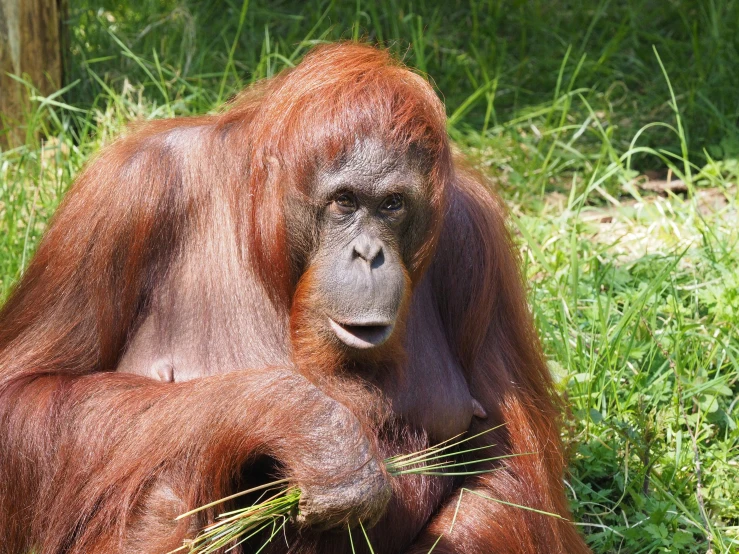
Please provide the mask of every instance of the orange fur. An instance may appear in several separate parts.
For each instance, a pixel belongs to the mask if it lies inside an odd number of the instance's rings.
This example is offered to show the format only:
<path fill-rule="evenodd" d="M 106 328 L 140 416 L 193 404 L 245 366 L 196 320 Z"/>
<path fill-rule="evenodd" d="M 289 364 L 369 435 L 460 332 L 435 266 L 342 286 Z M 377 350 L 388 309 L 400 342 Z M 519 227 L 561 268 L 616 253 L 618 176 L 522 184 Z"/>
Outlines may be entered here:
<path fill-rule="evenodd" d="M 588 550 L 571 522 L 500 504 L 496 499 L 569 516 L 562 480 L 565 464 L 559 436 L 559 406 L 526 303 L 525 293 L 501 204 L 479 176 L 451 157 L 444 110 L 430 85 L 382 50 L 348 43 L 317 47 L 298 66 L 247 90 L 222 114 L 144 123 L 103 151 L 82 172 L 54 218 L 30 266 L 0 313 L 0 554 L 18 554 L 33 549 L 40 554 L 165 552 L 215 516 L 213 510 L 191 521 L 172 523 L 171 514 L 232 493 L 246 467 L 265 454 L 300 468 L 306 454 L 320 459 L 322 445 L 310 437 L 330 406 L 295 370 L 354 411 L 382 455 L 413 451 L 429 444 L 423 421 L 432 421 L 439 407 L 453 409 L 444 399 L 449 375 L 463 374 L 464 383 L 490 416 L 473 422 L 470 433 L 502 423 L 500 428 L 475 440 L 492 454 L 528 454 L 504 460 L 492 474 L 465 479 L 412 476 L 399 478 L 385 517 L 369 534 L 377 553 L 425 553 L 441 534 L 434 553 L 528 553 L 586 554 Z M 413 230 L 425 239 L 409 264 L 402 324 L 388 345 L 365 359 L 352 360 L 317 330 L 311 273 L 298 274 L 287 243 L 284 207 L 286 194 L 301 194 L 310 202 L 309 185 L 320 164 L 336 163 L 362 137 L 377 138 L 401 154 L 417 150 L 429 161 L 428 203 L 434 214 L 426 228 Z M 212 375 L 180 383 L 165 383 L 114 371 L 137 329 L 156 301 L 188 297 L 202 334 L 192 339 L 205 350 L 215 351 Z M 275 540 L 268 551 L 316 554 L 349 553 L 347 535 L 289 528 L 287 543 Z M 238 315 L 250 309 L 264 327 L 261 343 L 239 342 L 246 330 Z M 238 364 L 245 359 L 268 360 L 249 369 Z M 345 437 L 321 437 L 341 445 Z M 189 283 L 180 291 L 175 275 Z M 305 469 L 317 481 L 319 472 Z"/>

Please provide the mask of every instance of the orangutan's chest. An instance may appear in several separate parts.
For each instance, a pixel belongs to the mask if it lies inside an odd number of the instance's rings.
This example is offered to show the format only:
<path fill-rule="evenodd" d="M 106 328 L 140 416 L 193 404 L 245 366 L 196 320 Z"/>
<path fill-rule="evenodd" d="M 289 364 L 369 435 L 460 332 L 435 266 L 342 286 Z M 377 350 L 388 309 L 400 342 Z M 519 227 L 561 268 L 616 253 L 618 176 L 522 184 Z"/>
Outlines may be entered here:
<path fill-rule="evenodd" d="M 421 428 L 426 432 L 432 445 L 465 432 L 469 428 L 473 414 L 473 405 L 468 386 L 461 369 L 454 362 L 443 357 L 421 357 L 422 363 L 409 362 L 405 372 L 400 375 L 390 396 L 394 412 L 399 415 L 414 427 Z"/>
<path fill-rule="evenodd" d="M 429 280 L 424 278 L 415 289 L 406 324 L 404 345 L 406 354 L 406 362 L 401 370 L 389 380 L 389 386 L 383 387 L 385 394 L 391 399 L 393 410 L 412 425 L 424 429 L 432 442 L 438 442 L 467 431 L 473 415 L 473 402 L 464 372 L 452 349 L 436 306 Z"/>

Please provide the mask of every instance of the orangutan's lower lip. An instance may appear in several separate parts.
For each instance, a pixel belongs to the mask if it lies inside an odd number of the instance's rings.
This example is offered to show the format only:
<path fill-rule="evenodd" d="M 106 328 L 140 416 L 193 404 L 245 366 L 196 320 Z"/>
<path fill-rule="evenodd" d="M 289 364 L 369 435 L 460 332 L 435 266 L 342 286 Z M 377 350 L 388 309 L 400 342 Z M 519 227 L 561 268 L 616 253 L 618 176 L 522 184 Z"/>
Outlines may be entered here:
<path fill-rule="evenodd" d="M 339 340 L 351 348 L 362 349 L 368 349 L 379 346 L 388 340 L 392 333 L 394 327 L 394 323 L 376 322 L 358 324 L 339 323 L 329 318 L 330 325 Z"/>

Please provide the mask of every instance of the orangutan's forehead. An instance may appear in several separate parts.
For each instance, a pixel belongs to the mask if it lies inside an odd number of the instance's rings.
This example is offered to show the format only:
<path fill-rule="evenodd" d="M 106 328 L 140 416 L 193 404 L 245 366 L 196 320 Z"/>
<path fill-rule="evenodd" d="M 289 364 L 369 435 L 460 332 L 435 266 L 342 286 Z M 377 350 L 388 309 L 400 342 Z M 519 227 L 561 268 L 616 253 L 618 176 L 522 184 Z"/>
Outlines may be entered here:
<path fill-rule="evenodd" d="M 326 197 L 339 190 L 360 188 L 368 194 L 379 194 L 395 192 L 413 192 L 419 189 L 423 181 L 422 175 L 415 164 L 406 153 L 400 153 L 378 140 L 368 138 L 357 142 L 342 156 L 330 165 L 319 170 L 315 184 L 315 194 L 319 197 Z"/>

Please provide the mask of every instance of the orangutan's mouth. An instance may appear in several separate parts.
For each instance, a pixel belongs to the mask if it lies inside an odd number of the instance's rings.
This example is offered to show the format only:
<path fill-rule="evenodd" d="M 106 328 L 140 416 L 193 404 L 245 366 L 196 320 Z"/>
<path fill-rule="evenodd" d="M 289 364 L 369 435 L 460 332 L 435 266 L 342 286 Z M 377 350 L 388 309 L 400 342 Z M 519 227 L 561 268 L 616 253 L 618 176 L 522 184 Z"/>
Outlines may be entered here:
<path fill-rule="evenodd" d="M 339 323 L 329 318 L 331 328 L 339 340 L 349 347 L 357 349 L 370 349 L 381 345 L 388 340 L 391 335 L 394 328 L 394 323 L 379 322 L 357 323 Z"/>

